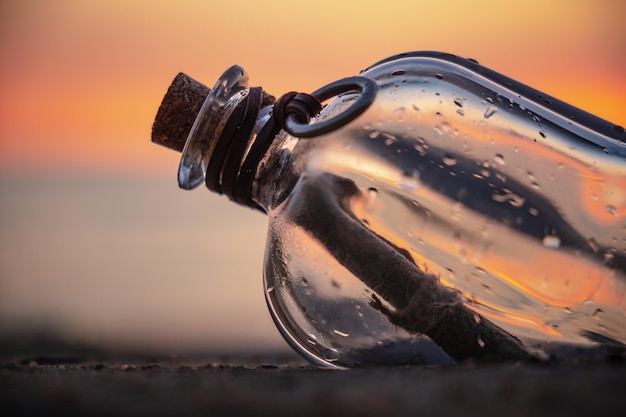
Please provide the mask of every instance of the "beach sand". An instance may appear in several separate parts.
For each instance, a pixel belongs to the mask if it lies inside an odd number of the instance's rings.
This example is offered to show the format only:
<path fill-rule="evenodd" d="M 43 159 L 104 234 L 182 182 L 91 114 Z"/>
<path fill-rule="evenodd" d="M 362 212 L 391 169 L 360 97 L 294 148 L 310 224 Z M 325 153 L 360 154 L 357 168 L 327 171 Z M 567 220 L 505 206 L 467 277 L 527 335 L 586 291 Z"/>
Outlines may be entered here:
<path fill-rule="evenodd" d="M 247 351 L 213 354 L 202 352 L 165 355 L 112 351 L 46 340 L 4 341 L 0 357 L 0 409 L 4 416 L 36 415 L 143 416 L 237 416 L 241 415 L 356 416 L 460 415 L 503 416 L 625 416 L 626 404 L 622 393 L 626 383 L 626 362 L 621 358 L 612 358 L 593 363 L 541 364 L 516 363 L 490 364 L 467 363 L 449 366 L 403 367 L 338 370 L 316 369 L 290 351 Z"/>

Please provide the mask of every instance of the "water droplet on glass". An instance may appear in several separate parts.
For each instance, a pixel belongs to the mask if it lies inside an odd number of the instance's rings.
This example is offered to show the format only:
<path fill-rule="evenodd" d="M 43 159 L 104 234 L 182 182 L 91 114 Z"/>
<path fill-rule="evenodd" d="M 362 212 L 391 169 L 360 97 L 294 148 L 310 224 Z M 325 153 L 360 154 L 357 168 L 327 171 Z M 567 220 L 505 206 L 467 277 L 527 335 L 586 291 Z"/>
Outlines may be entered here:
<path fill-rule="evenodd" d="M 370 132 L 368 136 L 372 139 L 376 139 L 380 134 L 380 132 L 376 130 L 374 130 Z"/>
<path fill-rule="evenodd" d="M 505 163 L 506 163 L 504 158 L 503 155 L 499 154 L 496 154 L 494 157 L 494 162 L 495 162 L 500 165 L 505 165 Z"/>
<path fill-rule="evenodd" d="M 418 111 L 420 111 L 419 107 L 417 105 L 413 104 L 412 106 L 413 110 Z"/>
<path fill-rule="evenodd" d="M 539 133 L 542 138 L 546 138 L 546 133 L 542 131 L 539 131 Z"/>
<path fill-rule="evenodd" d="M 465 113 L 464 112 L 462 109 L 457 109 L 456 113 L 460 115 L 460 116 L 464 116 Z"/>
<path fill-rule="evenodd" d="M 561 241 L 559 237 L 555 235 L 545 235 L 542 241 L 543 246 L 550 248 L 559 248 L 561 245 Z"/>
<path fill-rule="evenodd" d="M 458 107 L 463 107 L 463 100 L 460 98 L 456 98 L 455 97 L 454 102 Z"/>
<path fill-rule="evenodd" d="M 497 107 L 494 105 L 489 105 L 485 111 L 483 116 L 488 119 L 496 113 L 497 113 Z"/>
<path fill-rule="evenodd" d="M 502 203 L 508 202 L 510 204 L 515 207 L 519 207 L 523 206 L 525 202 L 525 198 L 518 195 L 508 190 L 504 190 L 503 194 L 496 193 L 492 194 L 492 199 L 497 202 Z"/>
<path fill-rule="evenodd" d="M 338 360 L 340 355 L 337 349 L 332 348 L 330 349 L 325 349 L 323 353 L 323 356 L 326 361 L 330 362 L 334 362 Z"/>
<path fill-rule="evenodd" d="M 481 316 L 476 313 L 474 313 L 474 319 L 475 323 L 479 324 L 481 321 Z"/>
<path fill-rule="evenodd" d="M 587 242 L 589 247 L 595 252 L 597 253 L 600 247 L 596 240 L 594 238 L 590 238 Z"/>
<path fill-rule="evenodd" d="M 529 214 L 533 216 L 537 216 L 539 212 L 538 211 L 537 209 L 533 207 L 529 207 L 528 210 Z"/>
<path fill-rule="evenodd" d="M 414 149 L 423 157 L 426 153 L 427 148 L 428 150 L 428 145 L 424 139 L 420 137 L 419 136 L 416 140 L 417 142 L 418 143 L 414 144 Z"/>
<path fill-rule="evenodd" d="M 445 154 L 443 158 L 443 163 L 448 166 L 453 166 L 457 164 L 457 159 L 450 155 Z"/>
<path fill-rule="evenodd" d="M 384 138 L 384 144 L 387 146 L 389 146 L 397 142 L 397 138 L 394 136 L 390 134 L 386 133 L 382 133 L 382 135 Z"/>
<path fill-rule="evenodd" d="M 442 122 L 440 126 L 435 129 L 438 130 L 440 134 L 448 134 L 453 130 L 451 126 L 446 122 Z"/>
<path fill-rule="evenodd" d="M 480 336 L 478 336 L 477 341 L 478 344 L 481 348 L 485 346 L 485 343 Z"/>
<path fill-rule="evenodd" d="M 367 193 L 366 202 L 366 206 L 368 210 L 372 210 L 375 204 L 378 197 L 378 192 L 376 188 L 369 188 Z"/>
<path fill-rule="evenodd" d="M 603 310 L 599 308 L 595 310 L 592 315 L 592 318 L 596 319 L 600 319 L 603 313 Z"/>
<path fill-rule="evenodd" d="M 437 79 L 442 79 L 443 77 L 443 75 L 439 73 L 436 73 L 435 76 Z"/>
<path fill-rule="evenodd" d="M 343 332 L 336 329 L 334 329 L 333 332 L 334 333 L 337 335 L 344 337 L 348 337 L 349 335 L 349 333 Z"/>
<path fill-rule="evenodd" d="M 420 179 L 420 173 L 416 170 L 411 171 L 413 172 L 407 173 L 405 172 L 400 179 L 400 187 L 404 190 L 409 191 L 413 191 L 421 186 Z"/>
<path fill-rule="evenodd" d="M 607 205 L 605 208 L 606 211 L 612 215 L 612 216 L 617 217 L 618 215 L 617 209 L 613 206 L 611 205 Z"/>

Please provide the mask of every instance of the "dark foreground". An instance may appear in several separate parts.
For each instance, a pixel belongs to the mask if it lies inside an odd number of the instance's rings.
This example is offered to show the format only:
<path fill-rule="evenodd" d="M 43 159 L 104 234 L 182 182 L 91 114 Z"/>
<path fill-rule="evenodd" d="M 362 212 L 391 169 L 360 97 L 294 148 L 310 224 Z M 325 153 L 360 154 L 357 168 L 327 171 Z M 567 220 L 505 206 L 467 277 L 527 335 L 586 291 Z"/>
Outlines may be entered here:
<path fill-rule="evenodd" d="M 432 416 L 447 415 L 516 416 L 626 416 L 626 362 L 621 358 L 593 363 L 543 364 L 466 364 L 442 367 L 405 367 L 362 369 L 335 371 L 315 369 L 289 353 L 272 353 L 216 355 L 189 355 L 185 357 L 133 355 L 57 346 L 44 352 L 32 349 L 4 350 L 0 356 L 0 416 L 34 415 L 145 416 L 233 416 L 241 415 L 268 416 L 286 415 L 309 416 Z"/>

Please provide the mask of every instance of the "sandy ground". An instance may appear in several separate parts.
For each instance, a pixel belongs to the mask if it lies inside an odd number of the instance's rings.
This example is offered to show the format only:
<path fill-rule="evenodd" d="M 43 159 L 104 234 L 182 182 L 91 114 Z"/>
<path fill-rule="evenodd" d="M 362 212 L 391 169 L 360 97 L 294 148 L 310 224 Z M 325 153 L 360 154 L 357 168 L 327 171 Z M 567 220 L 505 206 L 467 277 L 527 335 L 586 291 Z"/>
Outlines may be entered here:
<path fill-rule="evenodd" d="M 0 409 L 3 416 L 35 415 L 144 416 L 235 416 L 242 415 L 355 416 L 462 415 L 501 416 L 626 416 L 626 363 L 622 357 L 590 363 L 572 363 L 556 365 L 507 363 L 503 364 L 464 364 L 441 367 L 405 367 L 358 369 L 346 371 L 332 371 L 313 368 L 291 352 L 260 352 L 213 355 L 198 353 L 178 356 L 123 353 L 58 344 L 42 343 L 37 345 L 9 344 L 5 341 L 0 352 Z"/>

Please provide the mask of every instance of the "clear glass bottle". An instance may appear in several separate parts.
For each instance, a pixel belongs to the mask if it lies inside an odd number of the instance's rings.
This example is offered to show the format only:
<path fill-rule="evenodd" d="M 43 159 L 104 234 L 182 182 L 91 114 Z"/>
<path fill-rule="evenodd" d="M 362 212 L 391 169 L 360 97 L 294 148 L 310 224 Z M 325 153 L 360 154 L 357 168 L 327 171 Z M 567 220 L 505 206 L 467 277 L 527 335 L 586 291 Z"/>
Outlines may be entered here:
<path fill-rule="evenodd" d="M 316 365 L 331 367 L 447 363 L 469 359 L 501 360 L 546 357 L 560 358 L 600 348 L 622 350 L 626 341 L 626 148 L 624 130 L 463 58 L 434 52 L 416 52 L 390 57 L 362 71 L 359 77 L 348 79 L 312 94 L 323 102 L 336 95 L 311 122 L 277 113 L 261 89 L 249 89 L 246 72 L 234 66 L 215 84 L 197 117 L 184 149 L 179 172 L 180 187 L 191 189 L 202 183 L 236 201 L 268 213 L 269 223 L 264 272 L 266 300 L 275 323 L 289 344 Z M 246 113 L 250 96 L 259 109 Z"/>

